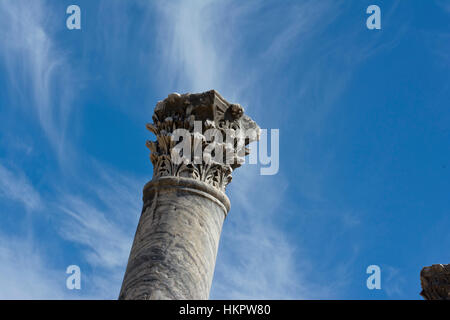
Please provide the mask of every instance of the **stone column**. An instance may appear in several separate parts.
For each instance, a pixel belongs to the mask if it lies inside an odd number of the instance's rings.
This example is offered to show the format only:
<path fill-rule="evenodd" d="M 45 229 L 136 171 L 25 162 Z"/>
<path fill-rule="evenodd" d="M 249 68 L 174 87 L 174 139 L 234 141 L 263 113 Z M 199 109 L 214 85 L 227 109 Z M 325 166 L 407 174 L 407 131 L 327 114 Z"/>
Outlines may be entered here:
<path fill-rule="evenodd" d="M 230 181 L 233 170 L 240 166 L 244 156 L 250 153 L 246 145 L 259 139 L 259 126 L 243 113 L 243 108 L 237 104 L 230 104 L 215 91 L 211 90 L 200 94 L 171 94 L 164 100 L 157 103 L 153 117 L 153 124 L 148 124 L 147 128 L 156 135 L 156 141 L 146 143 L 151 152 L 150 158 L 153 165 L 153 179 L 145 185 L 143 193 L 143 208 L 132 247 L 120 294 L 119 299 L 208 299 L 213 276 L 219 241 L 223 222 L 230 208 L 230 202 L 225 193 L 225 188 Z"/>
<path fill-rule="evenodd" d="M 424 299 L 429 300 L 450 300 L 450 264 L 444 265 L 440 264 L 436 264 L 429 267 L 424 267 L 421 271 L 420 275 L 422 290 L 420 294 Z"/>

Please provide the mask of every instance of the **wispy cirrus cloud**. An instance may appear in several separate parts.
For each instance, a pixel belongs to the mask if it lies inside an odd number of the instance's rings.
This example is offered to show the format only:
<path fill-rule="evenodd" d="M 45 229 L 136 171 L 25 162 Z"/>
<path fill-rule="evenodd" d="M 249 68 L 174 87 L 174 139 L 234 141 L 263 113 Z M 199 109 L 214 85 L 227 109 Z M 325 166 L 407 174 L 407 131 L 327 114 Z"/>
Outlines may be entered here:
<path fill-rule="evenodd" d="M 443 0 L 437 0 L 437 5 L 443 9 L 448 13 L 450 13 L 450 5 L 447 1 Z"/>
<path fill-rule="evenodd" d="M 226 63 L 227 56 L 219 54 L 218 50 L 226 48 L 226 44 L 221 44 L 216 37 L 211 12 L 217 2 L 207 0 L 189 2 L 178 1 L 169 3 L 165 2 L 157 2 L 156 7 L 158 11 L 158 28 L 157 39 L 159 46 L 162 50 L 160 58 L 163 62 L 160 69 L 160 75 L 169 80 L 167 86 L 184 90 L 189 90 L 201 92 L 213 88 L 220 89 L 225 79 Z"/>
<path fill-rule="evenodd" d="M 27 177 L 23 172 L 16 170 L 11 170 L 0 164 L 0 197 L 4 197 L 10 200 L 16 201 L 21 203 L 26 209 L 31 210 L 36 210 L 42 207 L 43 205 L 40 194 L 38 192 L 33 186 Z"/>
<path fill-rule="evenodd" d="M 63 50 L 57 46 L 51 34 L 51 30 L 55 30 L 54 22 L 59 20 L 53 18 L 51 8 L 47 1 L 41 0 L 32 1 L 16 0 L 14 1 L 0 1 L 0 60 L 8 74 L 9 107 L 18 107 L 25 116 L 37 116 L 40 125 L 60 158 L 66 156 L 69 148 L 62 150 L 71 110 L 74 93 L 72 89 L 74 85 L 73 80 L 74 76 Z"/>
<path fill-rule="evenodd" d="M 387 295 L 391 299 L 401 299 L 402 296 L 405 296 L 405 286 L 407 283 L 406 277 L 402 273 L 404 272 L 399 268 L 387 265 L 381 267 L 385 275 L 382 281 L 382 285 Z"/>
<path fill-rule="evenodd" d="M 55 210 L 58 214 L 58 232 L 63 238 L 81 246 L 82 260 L 97 270 L 104 270 L 99 273 L 92 273 L 88 275 L 95 296 L 115 300 L 118 296 L 141 209 L 141 191 L 140 187 L 144 185 L 144 180 L 131 178 L 110 168 L 104 170 L 99 163 L 91 163 L 98 174 L 95 179 L 88 183 L 83 182 L 83 188 L 87 193 L 74 194 L 70 192 L 63 192 L 55 206 Z"/>
<path fill-rule="evenodd" d="M 22 238 L 12 237 L 0 234 L 0 265 L 0 299 L 61 299 L 70 298 L 69 292 L 65 288 L 65 270 L 56 270 L 48 266 L 47 259 L 44 255 L 33 242 Z"/>
<path fill-rule="evenodd" d="M 0 164 L 0 196 L 22 203 L 27 209 L 34 212 L 46 204 L 48 211 L 42 215 L 34 215 L 34 220 L 50 219 L 56 229 L 55 242 L 76 244 L 82 248 L 79 262 L 105 273 L 83 273 L 91 284 L 90 290 L 79 293 L 85 298 L 117 298 L 138 218 L 141 204 L 139 188 L 144 185 L 113 170 L 101 170 L 105 166 L 86 162 L 87 168 L 97 168 L 96 174 L 88 176 L 72 170 L 87 170 L 75 166 L 56 181 L 48 181 L 54 195 L 43 198 L 36 190 L 29 179 L 19 170 L 12 170 Z M 28 1 L 0 1 L 0 65 L 6 72 L 8 110 L 15 109 L 31 122 L 37 117 L 39 126 L 55 152 L 56 158 L 64 163 L 80 153 L 66 137 L 70 119 L 76 87 L 76 77 L 68 60 L 68 53 L 57 44 L 55 33 L 55 22 L 61 23 L 61 13 L 55 13 L 53 4 L 45 0 Z M 0 247 L 0 257 L 4 262 L 0 271 L 1 294 L 5 298 L 35 298 L 48 299 L 71 298 L 65 287 L 65 270 L 54 269 L 54 261 L 37 248 L 46 248 L 43 243 L 31 246 L 35 224 L 27 228 L 30 233 L 22 239 L 13 240 L 5 236 Z M 35 267 L 24 281 L 19 274 L 25 271 L 31 260 Z M 14 257 L 13 253 L 20 249 L 24 255 L 19 254 Z M 59 273 L 58 282 L 54 279 L 54 272 Z M 10 141 L 5 140 L 1 143 L 6 146 Z M 72 180 L 70 184 L 64 183 L 68 179 Z"/>
<path fill-rule="evenodd" d="M 14 237 L 0 232 L 0 299 L 117 299 L 141 209 L 141 188 L 144 184 L 144 179 L 133 178 L 97 162 L 92 162 L 90 167 L 95 169 L 96 174 L 80 177 L 69 186 L 63 183 L 58 186 L 59 190 L 49 198 L 41 196 L 23 173 L 12 171 L 0 165 L 0 196 L 22 203 L 30 212 L 35 213 L 34 220 L 47 221 L 48 234 L 52 234 L 52 246 L 35 235 L 35 225 L 27 225 L 26 233 Z M 71 264 L 81 265 L 82 291 L 68 290 L 65 285 L 67 276 L 64 269 Z M 61 252 L 67 244 L 74 245 L 79 249 L 70 252 Z M 37 210 L 42 207 L 46 203 L 46 214 L 40 214 Z M 64 255 L 56 260 L 52 255 Z M 50 254 L 49 247 L 54 248 Z"/>
<path fill-rule="evenodd" d="M 86 248 L 85 253 L 86 259 L 91 265 L 112 268 L 123 265 L 123 263 L 127 258 L 130 240 L 128 235 L 125 234 L 120 225 L 116 224 L 114 220 L 109 217 L 110 210 L 101 211 L 95 204 L 85 202 L 81 197 L 66 196 L 63 200 L 63 205 L 59 209 L 67 215 L 62 220 L 61 235 L 65 238 L 73 242 L 82 244 Z"/>

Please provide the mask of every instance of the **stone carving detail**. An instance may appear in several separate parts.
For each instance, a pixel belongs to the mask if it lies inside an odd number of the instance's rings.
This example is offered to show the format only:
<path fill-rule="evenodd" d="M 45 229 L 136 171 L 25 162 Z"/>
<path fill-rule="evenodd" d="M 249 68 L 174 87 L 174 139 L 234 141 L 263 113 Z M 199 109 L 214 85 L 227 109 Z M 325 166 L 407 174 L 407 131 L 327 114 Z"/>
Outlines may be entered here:
<path fill-rule="evenodd" d="M 260 129 L 254 121 L 244 114 L 244 109 L 238 104 L 230 104 L 214 90 L 196 94 L 181 94 L 175 93 L 171 94 L 164 100 L 157 103 L 154 111 L 152 124 L 147 124 L 147 129 L 156 135 L 156 141 L 147 141 L 147 147 L 151 150 L 150 159 L 153 165 L 153 180 L 166 176 L 174 176 L 185 177 L 203 181 L 223 191 L 232 178 L 232 171 L 242 164 L 243 157 L 251 151 L 246 147 L 250 142 L 259 140 Z M 176 147 L 179 142 L 176 129 L 184 129 L 190 137 L 190 143 L 191 155 L 181 155 Z M 211 153 L 212 149 L 221 151 L 222 161 L 217 161 L 216 152 Z M 177 154 L 184 161 L 174 161 Z M 217 135 L 221 135 L 222 139 L 216 139 Z M 227 135 L 234 138 L 226 140 Z"/>
<path fill-rule="evenodd" d="M 419 294 L 427 300 L 450 300 L 450 264 L 444 265 L 440 264 L 436 264 L 429 267 L 424 267 L 420 274 L 422 290 L 423 291 Z"/>

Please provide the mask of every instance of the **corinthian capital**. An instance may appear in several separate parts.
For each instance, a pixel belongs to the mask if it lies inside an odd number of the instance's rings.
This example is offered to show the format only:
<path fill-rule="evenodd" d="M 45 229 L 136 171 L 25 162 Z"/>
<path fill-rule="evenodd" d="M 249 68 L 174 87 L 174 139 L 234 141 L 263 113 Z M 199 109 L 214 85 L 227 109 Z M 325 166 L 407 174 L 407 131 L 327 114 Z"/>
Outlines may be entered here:
<path fill-rule="evenodd" d="M 165 176 L 170 176 L 190 178 L 203 181 L 223 191 L 232 178 L 232 171 L 241 165 L 245 157 L 251 151 L 246 147 L 250 142 L 259 140 L 260 129 L 257 124 L 244 114 L 244 109 L 238 104 L 228 103 L 215 89 L 204 93 L 192 94 L 171 94 L 165 99 L 157 103 L 154 112 L 152 124 L 147 124 L 147 129 L 156 135 L 156 141 L 147 141 L 147 146 L 151 152 L 150 159 L 153 165 L 153 180 Z"/>
<path fill-rule="evenodd" d="M 450 264 L 444 265 L 440 264 L 436 264 L 429 267 L 424 267 L 421 272 L 420 275 L 422 289 L 421 296 L 428 300 L 450 300 Z"/>

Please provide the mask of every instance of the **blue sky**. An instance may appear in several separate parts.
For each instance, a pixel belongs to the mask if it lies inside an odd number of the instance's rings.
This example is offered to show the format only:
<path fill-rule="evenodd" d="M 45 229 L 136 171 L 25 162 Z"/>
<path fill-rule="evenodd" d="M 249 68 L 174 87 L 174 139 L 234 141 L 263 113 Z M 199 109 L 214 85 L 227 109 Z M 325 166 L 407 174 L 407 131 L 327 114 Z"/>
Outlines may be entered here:
<path fill-rule="evenodd" d="M 53 299 L 117 299 L 140 212 L 142 187 L 153 176 L 145 141 L 153 137 L 144 127 L 150 120 L 155 104 L 172 92 L 201 92 L 214 88 L 230 101 L 242 104 L 248 113 L 263 129 L 280 129 L 280 169 L 277 175 L 262 176 L 257 165 L 246 165 L 236 171 L 227 192 L 233 206 L 224 224 L 211 293 L 212 299 L 419 299 L 421 267 L 450 261 L 450 89 L 450 6 L 448 1 L 226 1 L 222 1 L 0 0 L 0 298 Z M 67 30 L 65 9 L 72 3 L 81 7 L 82 30 Z M 81 266 L 82 290 L 66 289 L 66 267 L 73 264 Z M 366 289 L 366 268 L 373 263 L 381 268 L 381 290 Z M 382 30 L 368 30 L 366 8 L 373 3 L 381 8 Z"/>

